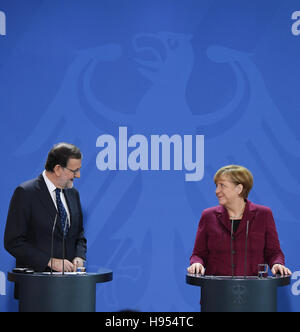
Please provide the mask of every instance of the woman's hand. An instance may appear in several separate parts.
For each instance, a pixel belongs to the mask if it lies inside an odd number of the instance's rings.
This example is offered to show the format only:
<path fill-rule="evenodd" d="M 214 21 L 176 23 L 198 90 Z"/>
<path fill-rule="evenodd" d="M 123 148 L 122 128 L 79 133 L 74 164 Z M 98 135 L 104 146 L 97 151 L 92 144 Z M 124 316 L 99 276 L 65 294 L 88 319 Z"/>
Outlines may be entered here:
<path fill-rule="evenodd" d="M 274 264 L 271 270 L 271 271 L 274 275 L 278 273 L 279 274 L 284 275 L 288 276 L 286 275 L 291 275 L 292 273 L 288 268 L 280 264 Z"/>
<path fill-rule="evenodd" d="M 205 273 L 205 269 L 202 264 L 198 263 L 195 263 L 193 264 L 187 268 L 188 273 L 195 274 L 199 274 L 204 275 Z"/>

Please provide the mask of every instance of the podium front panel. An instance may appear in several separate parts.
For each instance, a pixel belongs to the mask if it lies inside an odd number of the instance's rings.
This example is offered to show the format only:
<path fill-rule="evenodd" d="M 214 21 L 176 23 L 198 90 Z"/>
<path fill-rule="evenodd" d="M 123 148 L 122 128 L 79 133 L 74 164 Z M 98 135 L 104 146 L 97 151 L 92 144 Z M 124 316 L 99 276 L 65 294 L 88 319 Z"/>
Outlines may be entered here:
<path fill-rule="evenodd" d="M 288 285 L 290 282 L 290 277 L 271 277 L 265 278 L 251 277 L 203 276 L 191 274 L 187 274 L 186 279 L 187 283 L 192 285 L 201 287 L 201 311 L 206 312 L 277 312 L 277 287 Z"/>
<path fill-rule="evenodd" d="M 100 273 L 79 275 L 75 274 L 44 274 L 40 273 L 28 274 L 8 273 L 8 280 L 18 283 L 19 288 L 19 312 L 94 312 L 95 308 L 96 284 L 106 282 L 112 280 L 112 272 L 109 270 L 104 270 Z"/>

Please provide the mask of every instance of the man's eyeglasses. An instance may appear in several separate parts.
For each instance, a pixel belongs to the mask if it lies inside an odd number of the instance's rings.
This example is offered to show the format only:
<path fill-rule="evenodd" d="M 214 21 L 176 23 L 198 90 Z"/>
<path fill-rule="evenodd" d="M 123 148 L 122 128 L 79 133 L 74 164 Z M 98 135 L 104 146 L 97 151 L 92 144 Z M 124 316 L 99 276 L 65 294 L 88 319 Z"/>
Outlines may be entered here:
<path fill-rule="evenodd" d="M 73 170 L 66 167 L 63 167 L 68 170 L 74 174 L 75 177 L 76 175 L 76 174 L 80 172 L 80 169 Z"/>

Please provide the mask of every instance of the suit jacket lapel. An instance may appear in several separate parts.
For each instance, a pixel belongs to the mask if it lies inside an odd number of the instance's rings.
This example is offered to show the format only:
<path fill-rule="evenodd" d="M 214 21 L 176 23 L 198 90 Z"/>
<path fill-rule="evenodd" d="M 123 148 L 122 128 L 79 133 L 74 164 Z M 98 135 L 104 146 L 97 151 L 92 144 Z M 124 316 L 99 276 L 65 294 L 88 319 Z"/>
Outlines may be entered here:
<path fill-rule="evenodd" d="M 39 199 L 49 213 L 52 218 L 54 219 L 57 213 L 57 211 L 49 192 L 49 191 L 42 175 L 40 175 L 37 180 L 37 184 L 36 187 Z"/>
<path fill-rule="evenodd" d="M 231 232 L 231 224 L 229 218 L 228 212 L 227 212 L 226 208 L 220 205 L 216 209 L 216 214 L 217 218 L 219 221 L 228 232 Z"/>
<path fill-rule="evenodd" d="M 242 232 L 244 233 L 246 232 L 246 228 L 247 222 L 248 220 L 250 224 L 254 218 L 256 213 L 256 209 L 253 205 L 248 199 L 247 202 L 243 216 L 242 220 L 236 232 L 236 236 L 237 235 Z"/>

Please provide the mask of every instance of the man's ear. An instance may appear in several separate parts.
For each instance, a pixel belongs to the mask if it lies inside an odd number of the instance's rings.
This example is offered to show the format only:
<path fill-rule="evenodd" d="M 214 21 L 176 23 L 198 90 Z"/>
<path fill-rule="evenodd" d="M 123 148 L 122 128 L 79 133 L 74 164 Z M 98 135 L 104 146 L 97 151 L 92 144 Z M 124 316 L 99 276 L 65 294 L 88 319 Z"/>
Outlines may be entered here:
<path fill-rule="evenodd" d="M 56 176 L 60 176 L 62 171 L 62 167 L 60 165 L 56 165 L 53 170 L 53 174 L 54 172 Z"/>

